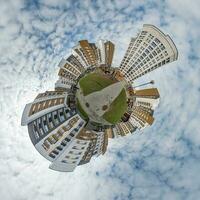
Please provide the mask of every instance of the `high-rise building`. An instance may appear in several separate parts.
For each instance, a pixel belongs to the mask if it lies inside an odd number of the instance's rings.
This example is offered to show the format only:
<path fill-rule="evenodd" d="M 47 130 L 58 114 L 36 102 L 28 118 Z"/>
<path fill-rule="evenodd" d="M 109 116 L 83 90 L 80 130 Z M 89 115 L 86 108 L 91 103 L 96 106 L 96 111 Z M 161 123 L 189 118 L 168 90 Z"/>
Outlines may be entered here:
<path fill-rule="evenodd" d="M 59 74 L 61 77 L 63 73 L 64 74 L 67 74 L 70 80 L 75 80 L 80 76 L 82 72 L 81 68 L 79 68 L 76 66 L 71 64 L 71 63 L 64 59 L 62 59 L 59 64 L 60 69 Z"/>
<path fill-rule="evenodd" d="M 96 45 L 92 43 L 88 43 L 88 41 L 86 40 L 81 40 L 78 45 L 73 48 L 73 54 L 77 56 L 75 57 L 78 58 L 79 62 L 81 59 L 83 64 L 84 62 L 84 67 L 87 68 L 91 66 L 97 65 L 98 60 L 97 55 L 98 55 L 97 50 L 97 49 Z"/>
<path fill-rule="evenodd" d="M 158 106 L 159 102 L 159 98 L 160 96 L 158 90 L 155 88 L 147 88 L 149 89 L 134 90 L 133 92 L 133 96 L 135 101 L 133 106 L 132 109 L 133 110 L 130 116 L 129 121 L 135 127 L 139 129 L 142 129 L 152 124 L 154 120 L 153 116 L 153 112 L 156 107 Z"/>
<path fill-rule="evenodd" d="M 111 66 L 114 54 L 114 47 L 115 47 L 113 43 L 110 41 L 108 41 L 100 40 L 97 45 L 98 47 L 98 52 L 99 64 L 102 64 L 108 67 L 110 67 Z"/>
<path fill-rule="evenodd" d="M 78 78 L 84 71 L 85 70 L 83 65 L 78 60 L 74 55 L 70 55 L 67 59 L 62 59 L 58 65 L 60 68 L 58 73 L 59 77 L 59 78 L 55 84 L 55 89 L 58 90 L 62 90 L 69 91 L 72 85 L 76 83 L 76 81 Z"/>
<path fill-rule="evenodd" d="M 69 90 L 74 83 L 74 81 L 68 79 L 63 77 L 58 77 L 60 78 L 56 81 L 55 86 L 55 90 L 56 90 L 59 91 L 57 90 L 64 91 L 69 91 Z"/>
<path fill-rule="evenodd" d="M 142 129 L 150 125 L 152 125 L 152 124 L 154 120 L 153 114 L 150 110 L 150 112 L 145 110 L 142 106 L 134 106 L 133 109 L 133 111 L 131 115 L 129 120 L 133 126 L 138 128 L 141 129 Z"/>
<path fill-rule="evenodd" d="M 77 114 L 76 110 L 72 110 L 67 107 L 66 103 L 67 93 L 63 91 L 48 91 L 44 93 L 40 93 L 32 103 L 26 105 L 22 117 L 22 125 L 28 125 L 29 135 L 33 144 L 38 151 L 42 155 L 47 159 L 52 162 L 49 168 L 59 171 L 73 171 L 77 165 L 83 164 L 89 161 L 93 155 L 97 155 L 104 154 L 106 150 L 108 141 L 107 143 L 108 138 L 106 134 L 84 130 L 83 126 L 84 128 L 86 122 Z"/>
<path fill-rule="evenodd" d="M 105 131 L 106 135 L 107 133 L 108 138 L 115 138 L 116 137 L 113 131 L 113 128 L 107 128 Z"/>
<path fill-rule="evenodd" d="M 83 64 L 82 66 L 81 61 L 80 63 L 78 59 L 76 59 L 76 58 L 72 53 L 68 58 L 67 56 L 67 60 L 66 58 L 67 62 L 68 62 L 77 70 L 80 72 L 84 72 L 84 69 L 85 71 Z"/>
<path fill-rule="evenodd" d="M 158 106 L 159 102 L 159 98 L 160 96 L 158 90 L 155 88 L 147 88 L 149 89 L 135 90 L 134 89 L 135 105 L 136 106 L 140 106 L 144 108 L 153 110 Z"/>
<path fill-rule="evenodd" d="M 125 135 L 133 133 L 136 129 L 137 127 L 132 124 L 132 123 L 128 121 L 126 122 L 122 122 L 118 124 L 113 128 L 113 134 L 114 132 L 113 137 L 113 138 L 116 137 L 123 136 L 127 136 Z"/>
<path fill-rule="evenodd" d="M 112 129 L 108 129 L 106 130 L 109 138 L 113 138 L 126 135 L 132 133 L 138 129 L 143 129 L 148 126 L 152 125 L 153 121 L 154 121 L 153 114 L 154 109 L 158 106 L 159 102 L 159 98 L 160 96 L 158 90 L 155 88 L 151 88 L 138 90 L 134 90 L 132 87 L 128 87 L 128 91 L 132 94 L 131 96 L 133 97 L 133 101 L 130 105 L 131 112 L 127 111 L 124 115 L 122 119 L 124 122 L 119 123 Z"/>
<path fill-rule="evenodd" d="M 137 38 L 132 38 L 128 48 L 122 61 L 119 68 L 121 72 L 124 76 L 127 81 L 131 82 L 145 74 L 155 69 L 173 61 L 177 60 L 178 56 L 178 52 L 176 47 L 171 38 L 156 27 L 152 25 L 144 24 L 142 31 L 138 34 Z"/>

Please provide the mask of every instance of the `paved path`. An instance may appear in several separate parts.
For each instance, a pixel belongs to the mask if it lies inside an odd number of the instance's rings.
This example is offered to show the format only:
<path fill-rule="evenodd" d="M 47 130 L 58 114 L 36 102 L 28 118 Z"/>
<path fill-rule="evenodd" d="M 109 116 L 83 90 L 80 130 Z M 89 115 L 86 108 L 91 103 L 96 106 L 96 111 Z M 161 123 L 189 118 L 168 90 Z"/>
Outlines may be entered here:
<path fill-rule="evenodd" d="M 101 90 L 90 94 L 86 96 L 84 96 L 80 88 L 77 92 L 77 96 L 82 107 L 87 113 L 90 118 L 94 121 L 105 124 L 111 124 L 102 118 L 102 115 L 109 110 L 110 105 L 114 100 L 120 93 L 124 87 L 124 83 L 122 82 L 117 82 Z M 103 106 L 107 106 L 107 110 L 103 110 Z M 90 104 L 89 105 L 89 107 L 86 106 L 86 103 Z"/>
<path fill-rule="evenodd" d="M 101 117 L 97 115 L 94 111 L 86 106 L 85 96 L 83 94 L 81 90 L 80 88 L 79 91 L 78 89 L 77 92 L 76 97 L 78 98 L 79 102 L 81 105 L 81 106 L 86 113 L 88 114 L 89 118 L 93 121 L 107 125 L 112 125 L 109 123 Z M 79 84 L 79 89 L 80 87 L 80 86 Z"/>
<path fill-rule="evenodd" d="M 90 106 L 91 109 L 99 116 L 101 116 L 109 109 L 110 105 L 114 100 L 120 93 L 123 88 L 123 86 L 121 82 L 117 82 L 101 90 L 90 94 L 85 97 L 86 102 L 88 102 Z M 106 105 L 108 107 L 107 110 L 103 110 L 103 106 L 105 106 Z"/>

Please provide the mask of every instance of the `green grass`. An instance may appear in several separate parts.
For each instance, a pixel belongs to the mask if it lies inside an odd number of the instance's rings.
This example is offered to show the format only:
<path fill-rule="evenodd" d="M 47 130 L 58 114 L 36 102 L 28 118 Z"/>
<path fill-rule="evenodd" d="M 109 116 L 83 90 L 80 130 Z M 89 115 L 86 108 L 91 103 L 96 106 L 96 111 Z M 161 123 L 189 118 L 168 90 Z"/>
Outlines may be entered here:
<path fill-rule="evenodd" d="M 93 73 L 89 74 L 80 79 L 79 83 L 82 90 L 84 96 L 85 96 L 91 93 L 102 90 L 104 88 L 116 82 L 117 81 L 112 80 L 108 78 L 103 75 L 96 73 Z"/>
<path fill-rule="evenodd" d="M 104 113 L 103 117 L 104 119 L 112 124 L 114 124 L 120 121 L 121 118 L 126 111 L 127 109 L 127 99 L 125 90 L 123 89 L 118 96 L 111 104 L 109 110 L 105 113 Z"/>
<path fill-rule="evenodd" d="M 88 120 L 89 118 L 87 114 L 82 107 L 78 99 L 76 99 L 77 104 L 77 108 L 79 113 L 83 119 Z"/>

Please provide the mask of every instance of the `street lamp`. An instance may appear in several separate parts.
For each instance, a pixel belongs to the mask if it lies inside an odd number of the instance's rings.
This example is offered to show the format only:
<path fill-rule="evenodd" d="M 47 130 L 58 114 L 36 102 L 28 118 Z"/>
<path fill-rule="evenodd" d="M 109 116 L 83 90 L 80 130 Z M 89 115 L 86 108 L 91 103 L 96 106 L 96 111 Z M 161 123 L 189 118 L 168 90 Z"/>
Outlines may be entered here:
<path fill-rule="evenodd" d="M 150 84 L 154 84 L 155 82 L 156 81 L 152 80 L 146 83 L 141 84 L 134 87 L 133 86 L 134 89 L 138 87 L 139 87 Z"/>

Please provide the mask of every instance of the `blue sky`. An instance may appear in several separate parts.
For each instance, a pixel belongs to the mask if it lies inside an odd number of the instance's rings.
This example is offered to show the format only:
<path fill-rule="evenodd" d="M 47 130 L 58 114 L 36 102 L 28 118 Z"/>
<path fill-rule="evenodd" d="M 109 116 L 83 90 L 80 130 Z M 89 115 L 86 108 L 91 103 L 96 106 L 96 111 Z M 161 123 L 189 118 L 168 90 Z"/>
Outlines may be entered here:
<path fill-rule="evenodd" d="M 80 200 L 85 199 L 92 200 L 97 199 L 101 200 L 148 199 L 197 200 L 200 195 L 200 112 L 199 106 L 200 98 L 200 83 L 199 79 L 200 71 L 199 63 L 200 41 L 200 1 L 196 0 L 130 1 L 59 1 L 51 0 L 41 1 L 1 0 L 0 13 L 0 107 L 1 116 L 0 127 L 0 191 L 1 199 L 10 200 L 34 199 L 61 200 L 67 199 Z M 109 141 L 108 152 L 87 164 L 77 168 L 73 173 L 59 173 L 48 169 L 49 164 L 34 148 L 28 136 L 27 127 L 20 127 L 21 115 L 25 104 L 33 100 L 37 93 L 53 89 L 57 76 L 58 69 L 56 66 L 62 57 L 70 53 L 70 48 L 74 46 L 78 40 L 85 39 L 95 43 L 98 39 L 107 39 L 113 41 L 116 46 L 114 65 L 118 67 L 131 38 L 135 36 L 144 23 L 154 24 L 170 35 L 179 49 L 179 60 L 155 71 L 139 79 L 136 84 L 154 79 L 161 96 L 161 102 L 155 113 L 155 121 L 153 126 L 133 135 Z"/>

